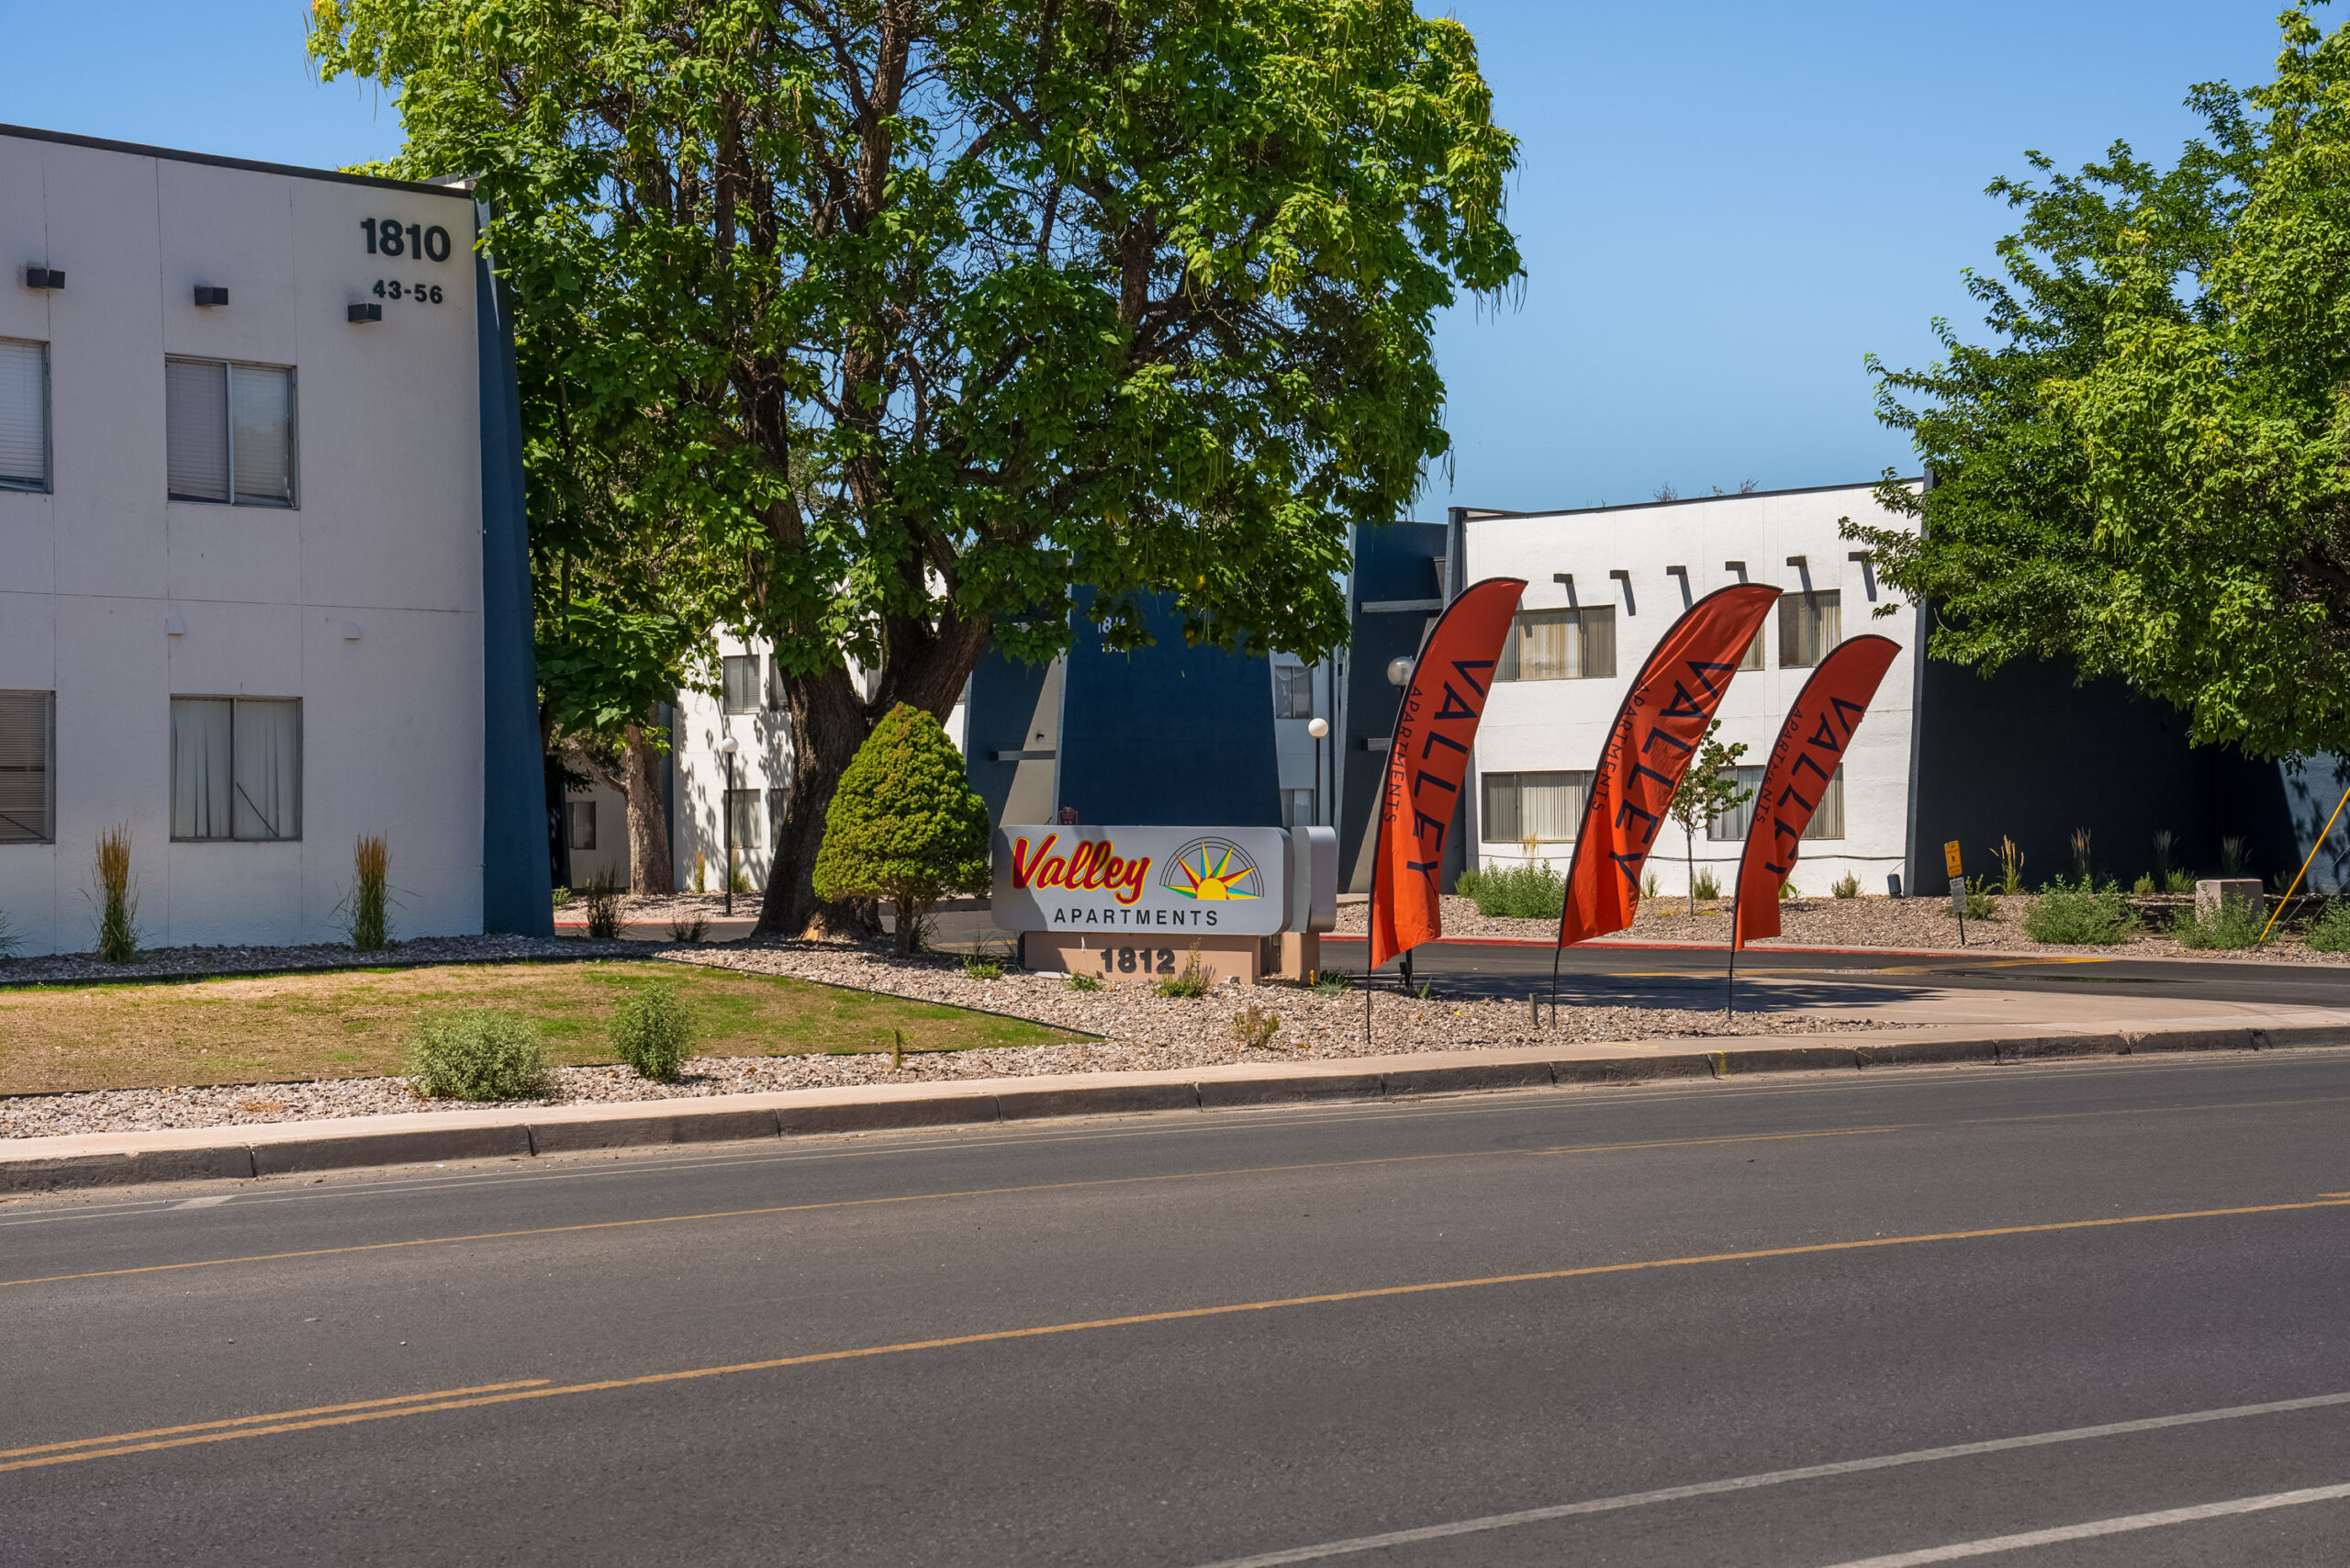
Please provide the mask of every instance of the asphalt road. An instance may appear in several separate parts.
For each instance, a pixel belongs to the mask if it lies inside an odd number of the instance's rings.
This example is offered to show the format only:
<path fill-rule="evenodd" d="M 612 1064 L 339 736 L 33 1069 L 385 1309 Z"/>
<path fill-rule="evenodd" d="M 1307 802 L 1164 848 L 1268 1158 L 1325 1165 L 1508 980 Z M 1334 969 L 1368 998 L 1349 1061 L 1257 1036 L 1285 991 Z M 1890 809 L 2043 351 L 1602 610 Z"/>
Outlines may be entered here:
<path fill-rule="evenodd" d="M 1873 995 L 1921 995 L 1953 990 L 2032 991 L 2079 996 L 2127 996 L 2289 1006 L 2350 1007 L 2350 966 L 2244 960 L 2149 960 L 2085 956 L 2050 959 L 1863 950 L 1826 951 L 1751 948 L 1738 955 L 1738 983 L 1762 988 L 1782 1005 L 1830 1006 Z M 1675 1007 L 1722 1005 L 1727 953 L 1719 947 L 1624 945 L 1572 946 L 1559 953 L 1561 1002 Z M 1447 941 L 1424 945 L 1413 953 L 1415 979 L 1434 981 L 1441 992 L 1522 999 L 1530 989 L 1548 994 L 1555 948 Z M 1324 937 L 1326 959 L 1334 969 L 1359 975 L 1365 953 L 1360 939 Z M 1401 967 L 1393 962 L 1379 972 L 1381 984 L 1394 983 Z"/>
<path fill-rule="evenodd" d="M 0 1563 L 1585 1563 L 1815 1568 L 1983 1559 L 2000 1565 L 2340 1564 L 2350 1552 L 2350 1056 L 2282 1052 L 2255 1057 L 1886 1072 L 1102 1122 L 11 1202 L 0 1205 Z"/>

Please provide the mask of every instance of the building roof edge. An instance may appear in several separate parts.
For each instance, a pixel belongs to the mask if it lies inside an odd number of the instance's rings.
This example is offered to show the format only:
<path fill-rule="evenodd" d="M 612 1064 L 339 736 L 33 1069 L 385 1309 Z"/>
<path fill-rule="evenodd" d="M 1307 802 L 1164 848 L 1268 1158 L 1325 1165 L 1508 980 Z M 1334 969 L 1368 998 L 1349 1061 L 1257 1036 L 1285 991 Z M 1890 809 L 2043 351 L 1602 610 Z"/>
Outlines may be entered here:
<path fill-rule="evenodd" d="M 432 183 L 409 181 L 223 156 L 1 123 L 0 136 L 256 173 L 454 196 L 470 201 L 474 198 L 469 183 Z"/>

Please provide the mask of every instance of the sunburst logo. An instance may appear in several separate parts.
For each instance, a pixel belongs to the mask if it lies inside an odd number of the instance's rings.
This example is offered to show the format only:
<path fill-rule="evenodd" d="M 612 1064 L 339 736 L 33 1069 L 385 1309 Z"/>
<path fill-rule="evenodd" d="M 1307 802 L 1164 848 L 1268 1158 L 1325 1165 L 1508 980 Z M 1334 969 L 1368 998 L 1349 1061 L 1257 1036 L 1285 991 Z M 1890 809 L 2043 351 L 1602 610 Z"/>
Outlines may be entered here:
<path fill-rule="evenodd" d="M 1181 897 L 1205 902 L 1227 902 L 1262 897 L 1261 878 L 1256 862 L 1234 842 L 1217 836 L 1192 840 L 1169 860 L 1160 880 L 1160 887 Z"/>

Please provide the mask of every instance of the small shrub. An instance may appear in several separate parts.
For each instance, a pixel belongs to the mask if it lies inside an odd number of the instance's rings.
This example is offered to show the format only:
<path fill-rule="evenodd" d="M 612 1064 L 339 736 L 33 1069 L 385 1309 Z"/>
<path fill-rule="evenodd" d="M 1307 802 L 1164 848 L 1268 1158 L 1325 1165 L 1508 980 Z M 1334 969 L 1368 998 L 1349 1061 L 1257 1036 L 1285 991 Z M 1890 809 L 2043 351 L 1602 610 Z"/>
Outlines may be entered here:
<path fill-rule="evenodd" d="M 552 904 L 554 909 L 560 910 L 567 907 L 572 899 L 572 890 L 569 887 L 558 886 L 552 889 Z"/>
<path fill-rule="evenodd" d="M 614 871 L 607 868 L 593 876 L 584 891 L 584 902 L 587 912 L 587 935 L 591 940 L 610 940 L 618 938 L 621 930 L 620 911 L 621 890 Z"/>
<path fill-rule="evenodd" d="M 2087 827 L 2077 827 L 2069 835 L 2069 844 L 2076 878 L 2086 885 L 2093 877 L 2092 834 Z"/>
<path fill-rule="evenodd" d="M 100 907 L 96 950 L 97 957 L 107 964 L 127 965 L 136 959 L 140 937 L 136 923 L 137 901 L 131 888 L 131 834 L 127 823 L 100 833 L 95 853 L 95 874 Z"/>
<path fill-rule="evenodd" d="M 6 963 L 17 956 L 22 947 L 22 938 L 5 911 L 0 911 L 0 963 Z"/>
<path fill-rule="evenodd" d="M 351 946 L 356 951 L 378 951 L 392 946 L 388 920 L 388 851 L 386 840 L 381 835 L 362 835 L 355 841 L 353 865 L 353 882 L 345 905 L 347 936 Z"/>
<path fill-rule="evenodd" d="M 705 853 L 697 850 L 693 864 L 692 890 L 698 894 L 707 892 L 707 858 Z"/>
<path fill-rule="evenodd" d="M 608 1020 L 607 1034 L 617 1056 L 642 1077 L 657 1081 L 674 1081 L 691 1047 L 693 1033 L 692 1014 L 673 982 L 658 980 L 625 995 Z"/>
<path fill-rule="evenodd" d="M 1003 971 L 1001 964 L 990 958 L 973 957 L 966 959 L 961 967 L 965 977 L 979 980 L 993 980 L 1001 979 Z"/>
<path fill-rule="evenodd" d="M 1999 914 L 1998 894 L 1991 886 L 1987 878 L 1977 877 L 1966 879 L 1968 897 L 1964 918 L 1986 922 L 1996 920 Z M 1949 902 L 1948 912 L 1954 917 L 1959 913 L 1953 898 Z"/>
<path fill-rule="evenodd" d="M 743 895 L 751 893 L 754 890 L 746 868 L 737 863 L 730 874 L 730 889 L 734 894 Z"/>
<path fill-rule="evenodd" d="M 1080 973 L 1070 973 L 1065 978 L 1064 988 L 1069 991 L 1085 992 L 1099 991 L 1102 988 L 1100 980 L 1094 977 Z"/>
<path fill-rule="evenodd" d="M 1837 900 L 1851 900 L 1859 898 L 1861 885 L 1855 873 L 1849 872 L 1832 884 L 1831 892 Z"/>
<path fill-rule="evenodd" d="M 912 952 L 917 916 L 952 890 L 980 892 L 989 887 L 990 820 L 984 801 L 969 785 L 965 761 L 935 717 L 901 702 L 881 717 L 845 770 L 826 811 L 824 830 L 811 873 L 813 890 L 821 900 L 884 900 L 895 908 L 897 952 Z"/>
<path fill-rule="evenodd" d="M 1278 1014 L 1263 1009 L 1252 1002 L 1231 1019 L 1232 1030 L 1241 1054 L 1251 1049 L 1260 1049 L 1269 1046 L 1281 1023 Z"/>
<path fill-rule="evenodd" d="M 2133 927 L 2133 918 L 2117 890 L 2098 890 L 2086 877 L 2076 884 L 2053 883 L 2036 899 L 2024 919 L 2024 932 L 2032 941 L 2056 945 L 2101 945 L 2121 942 Z"/>
<path fill-rule="evenodd" d="M 1696 873 L 1692 890 L 1692 897 L 1706 900 L 1717 900 L 1721 896 L 1719 885 L 1713 869 L 1708 868 Z"/>
<path fill-rule="evenodd" d="M 1208 978 L 1201 963 L 1198 947 L 1194 942 L 1181 971 L 1158 982 L 1156 988 L 1160 995 L 1168 997 L 1198 997 L 1205 994 L 1210 988 Z"/>
<path fill-rule="evenodd" d="M 1526 863 L 1505 868 L 1489 866 L 1484 871 L 1464 871 L 1456 883 L 1455 892 L 1474 902 L 1481 914 L 1489 917 L 1557 919 L 1563 909 L 1564 878 L 1547 862 Z"/>
<path fill-rule="evenodd" d="M 2172 935 L 2181 946 L 2195 949 L 2240 949 L 2256 945 L 2266 920 L 2266 911 L 2259 902 L 2243 899 L 2226 899 L 2214 910 L 2208 913 L 2192 909 L 2183 912 L 2173 926 Z"/>
<path fill-rule="evenodd" d="M 1796 901 L 1801 895 L 1791 882 L 1783 882 L 1778 889 L 1779 902 L 1785 902 Z"/>
<path fill-rule="evenodd" d="M 411 1089 L 420 1097 L 490 1101 L 540 1098 L 550 1093 L 552 1075 L 545 1059 L 539 1028 L 534 1020 L 491 1008 L 427 1013 L 408 1045 L 408 1074 Z"/>
<path fill-rule="evenodd" d="M 1642 898 L 1652 899 L 1659 897 L 1660 884 L 1657 873 L 1651 871 L 1643 883 Z"/>
<path fill-rule="evenodd" d="M 2161 891 L 2171 894 L 2188 894 L 2194 892 L 2196 879 L 2192 870 L 2178 868 L 2168 872 L 2161 879 Z"/>
<path fill-rule="evenodd" d="M 2152 873 L 2141 875 L 2132 886 L 2132 892 L 2134 896 L 2147 896 L 2154 894 L 2159 890 L 2155 879 Z"/>
<path fill-rule="evenodd" d="M 668 936 L 673 943 L 699 944 L 704 940 L 708 933 L 709 922 L 704 916 L 695 915 L 689 919 L 674 917 L 668 922 Z"/>
<path fill-rule="evenodd" d="M 2242 836 L 2227 835 L 2220 840 L 2221 875 L 2226 878 L 2240 878 L 2245 871 L 2248 862 L 2246 841 Z"/>
<path fill-rule="evenodd" d="M 2350 899 L 2337 897 L 2330 901 L 2322 915 L 2311 924 L 2307 935 L 2307 945 L 2316 950 L 2325 952 L 2350 952 Z"/>
<path fill-rule="evenodd" d="M 2023 890 L 2022 870 L 2026 857 L 2010 836 L 2003 834 L 2000 844 L 1994 852 L 2000 865 L 1998 892 L 2008 896 L 2020 895 Z"/>
<path fill-rule="evenodd" d="M 1351 983 L 1343 973 L 1324 969 L 1316 972 L 1309 988 L 1317 994 L 1328 997 L 1344 996 L 1352 989 Z"/>

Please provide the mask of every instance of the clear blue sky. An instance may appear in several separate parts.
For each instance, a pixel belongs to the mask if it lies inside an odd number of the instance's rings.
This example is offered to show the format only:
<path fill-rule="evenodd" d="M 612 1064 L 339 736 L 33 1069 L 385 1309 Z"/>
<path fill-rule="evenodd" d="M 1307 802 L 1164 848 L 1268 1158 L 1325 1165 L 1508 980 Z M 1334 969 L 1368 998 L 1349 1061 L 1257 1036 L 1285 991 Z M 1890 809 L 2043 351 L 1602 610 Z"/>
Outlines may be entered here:
<path fill-rule="evenodd" d="M 1510 208 L 1529 271 L 1521 304 L 1449 318 L 1439 342 L 1457 453 L 1450 475 L 1432 475 L 1420 513 L 1458 503 L 1529 509 L 1642 499 L 1665 481 L 1688 493 L 1751 477 L 1766 488 L 1842 482 L 1915 464 L 1903 441 L 1874 424 L 1864 353 L 1901 364 L 1931 357 L 1930 317 L 1976 324 L 1958 273 L 1988 264 L 2009 215 L 1980 194 L 1994 174 L 2021 172 L 2027 147 L 2075 166 L 2119 137 L 2165 159 L 2193 128 L 2180 100 L 2197 80 L 2263 81 L 2276 54 L 2278 0 L 1978 0 L 1964 7 L 1889 0 L 1594 5 L 1555 0 L 1455 0 L 1455 13 L 1477 34 L 1500 118 L 1526 144 Z M 397 119 L 371 89 L 314 85 L 304 65 L 299 0 L 219 0 L 193 11 L 178 0 L 81 0 L 8 8 L 8 69 L 0 120 L 254 158 L 330 167 L 395 151 Z"/>

